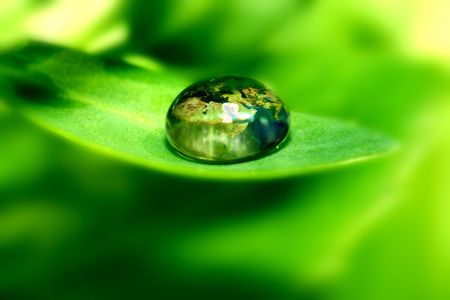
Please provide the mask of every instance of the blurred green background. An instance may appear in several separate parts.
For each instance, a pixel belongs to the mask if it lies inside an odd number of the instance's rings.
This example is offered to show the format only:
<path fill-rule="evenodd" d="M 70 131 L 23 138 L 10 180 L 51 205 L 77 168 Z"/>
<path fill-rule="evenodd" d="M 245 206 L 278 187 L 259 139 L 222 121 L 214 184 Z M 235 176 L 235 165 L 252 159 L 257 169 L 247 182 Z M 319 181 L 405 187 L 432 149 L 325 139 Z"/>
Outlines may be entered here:
<path fill-rule="evenodd" d="M 259 182 L 212 182 L 175 177 L 128 165 L 56 137 L 23 118 L 5 99 L 0 98 L 0 299 L 304 299 L 450 299 L 450 18 L 450 2 L 446 0 L 334 0 L 239 0 L 219 1 L 197 0 L 0 0 L 0 51 L 5 52 L 14 45 L 30 39 L 72 47 L 97 55 L 112 57 L 147 68 L 173 71 L 192 81 L 208 76 L 229 73 L 246 74 L 269 83 L 292 110 L 349 120 L 392 136 L 402 144 L 401 150 L 389 157 L 342 169 L 282 180 Z"/>

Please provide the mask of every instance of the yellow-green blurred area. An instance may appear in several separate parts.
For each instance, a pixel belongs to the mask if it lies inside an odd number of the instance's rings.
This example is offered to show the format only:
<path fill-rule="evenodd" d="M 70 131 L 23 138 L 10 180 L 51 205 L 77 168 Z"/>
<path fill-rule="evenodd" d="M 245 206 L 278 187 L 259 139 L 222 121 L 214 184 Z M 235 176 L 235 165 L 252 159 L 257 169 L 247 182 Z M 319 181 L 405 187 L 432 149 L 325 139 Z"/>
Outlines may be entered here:
<path fill-rule="evenodd" d="M 342 169 L 287 179 L 261 182 L 224 182 L 179 178 L 128 165 L 66 141 L 25 120 L 6 99 L 0 99 L 0 299 L 398 299 L 450 299 L 450 24 L 448 0 L 239 0 L 221 1 L 199 0 L 98 0 L 0 0 L 0 48 L 2 52 L 29 39 L 76 48 L 93 54 L 121 59 L 145 68 L 174 71 L 191 80 L 228 73 L 249 75 L 269 83 L 292 110 L 347 120 L 392 136 L 400 142 L 402 148 L 391 156 Z"/>

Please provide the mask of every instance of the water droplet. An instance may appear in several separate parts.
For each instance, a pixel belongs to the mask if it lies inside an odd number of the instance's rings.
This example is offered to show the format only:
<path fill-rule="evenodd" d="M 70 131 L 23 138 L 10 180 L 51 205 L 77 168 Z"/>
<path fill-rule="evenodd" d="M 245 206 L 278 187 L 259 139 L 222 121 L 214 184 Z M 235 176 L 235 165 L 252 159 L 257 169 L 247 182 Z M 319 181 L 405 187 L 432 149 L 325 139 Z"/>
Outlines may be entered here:
<path fill-rule="evenodd" d="M 173 147 L 184 156 L 197 160 L 221 163 L 226 163 L 252 159 L 277 148 L 280 143 L 286 138 L 289 126 L 289 115 L 282 101 L 269 89 L 259 81 L 243 76 L 222 76 L 193 84 L 180 93 L 169 108 L 166 121 L 166 131 L 168 140 Z"/>

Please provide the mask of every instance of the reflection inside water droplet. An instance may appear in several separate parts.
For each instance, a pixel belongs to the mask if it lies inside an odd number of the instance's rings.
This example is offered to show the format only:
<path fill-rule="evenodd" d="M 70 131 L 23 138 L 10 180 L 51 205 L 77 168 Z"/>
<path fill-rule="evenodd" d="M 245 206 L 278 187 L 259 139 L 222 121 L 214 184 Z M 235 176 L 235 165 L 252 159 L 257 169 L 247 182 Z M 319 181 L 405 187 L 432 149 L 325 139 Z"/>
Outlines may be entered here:
<path fill-rule="evenodd" d="M 244 76 L 224 76 L 196 83 L 188 87 L 178 95 L 167 112 L 166 127 L 167 138 L 171 145 L 183 155 L 196 160 L 223 163 L 233 162 L 251 159 L 273 150 L 286 138 L 289 127 L 289 115 L 282 101 L 270 90 L 264 85 L 258 81 Z"/>

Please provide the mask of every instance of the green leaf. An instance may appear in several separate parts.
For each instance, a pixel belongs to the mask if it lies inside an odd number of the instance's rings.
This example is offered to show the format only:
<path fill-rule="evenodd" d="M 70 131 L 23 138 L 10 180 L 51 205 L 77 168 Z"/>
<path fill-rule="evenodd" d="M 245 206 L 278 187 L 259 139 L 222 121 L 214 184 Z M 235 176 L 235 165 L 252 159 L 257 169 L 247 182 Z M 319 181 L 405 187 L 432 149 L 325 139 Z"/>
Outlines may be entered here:
<path fill-rule="evenodd" d="M 278 151 L 259 159 L 238 164 L 220 165 L 203 164 L 187 160 L 176 154 L 167 143 L 165 137 L 165 116 L 170 103 L 189 82 L 170 71 L 165 70 L 153 71 L 141 69 L 122 63 L 92 57 L 76 51 L 38 44 L 34 44 L 10 55 L 0 65 L 0 72 L 9 77 L 16 92 L 15 102 L 20 110 L 39 124 L 73 141 L 109 154 L 153 169 L 180 175 L 218 179 L 263 179 L 292 176 L 369 159 L 390 152 L 396 145 L 391 139 L 372 131 L 337 121 L 291 111 L 292 124 L 289 138 Z"/>

